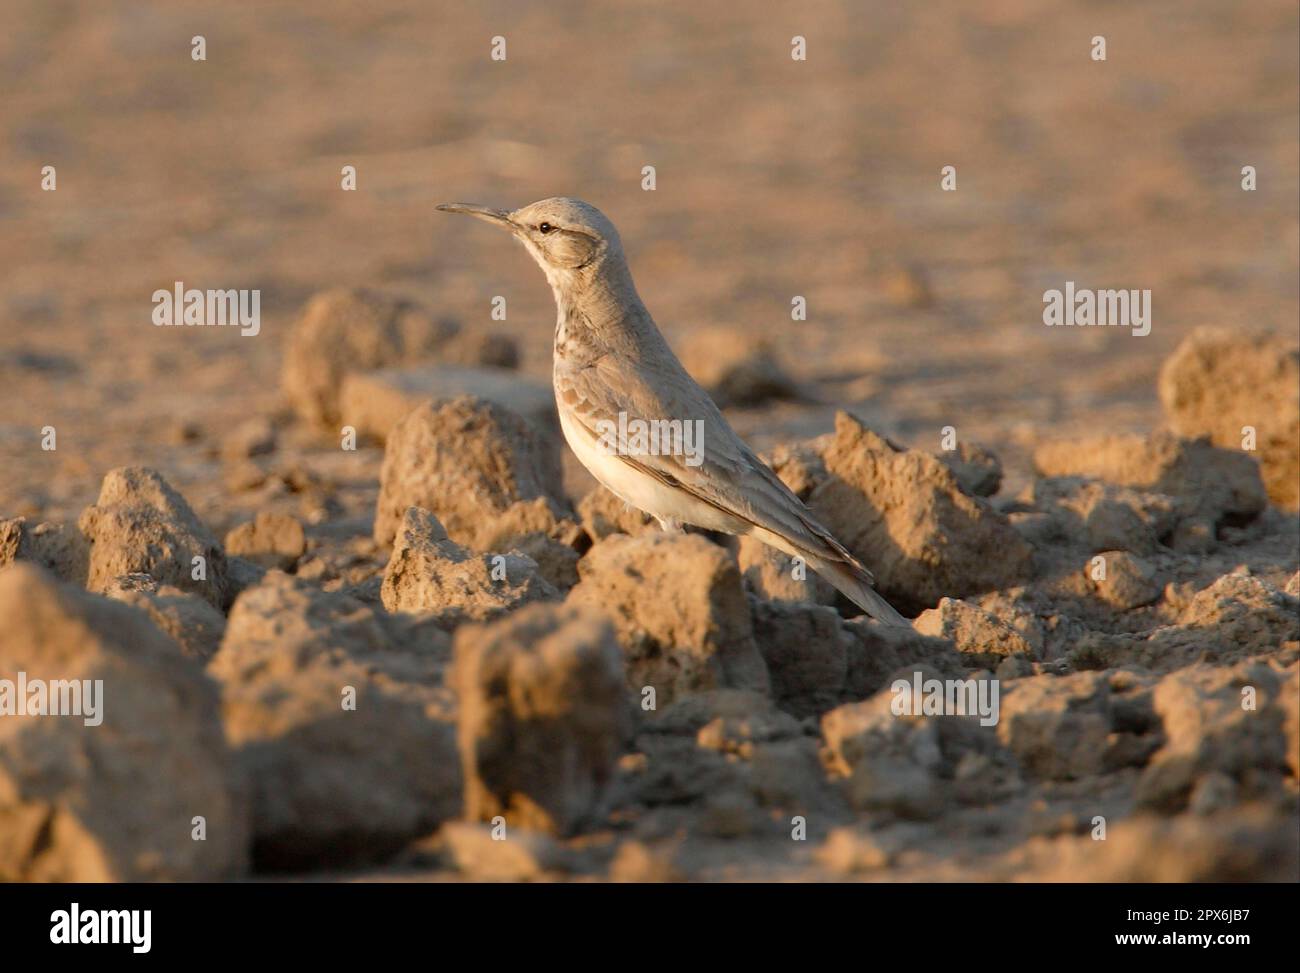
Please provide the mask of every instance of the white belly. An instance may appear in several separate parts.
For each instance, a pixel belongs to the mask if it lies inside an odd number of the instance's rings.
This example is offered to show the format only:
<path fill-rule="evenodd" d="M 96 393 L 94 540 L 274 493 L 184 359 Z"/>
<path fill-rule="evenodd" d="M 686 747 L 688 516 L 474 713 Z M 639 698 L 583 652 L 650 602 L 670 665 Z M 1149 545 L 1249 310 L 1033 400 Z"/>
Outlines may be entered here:
<path fill-rule="evenodd" d="M 743 532 L 744 524 L 681 490 L 669 487 L 656 478 L 641 472 L 618 456 L 606 452 L 560 408 L 559 416 L 565 439 L 581 463 L 604 486 L 626 503 L 661 520 L 689 524 L 728 533 Z"/>

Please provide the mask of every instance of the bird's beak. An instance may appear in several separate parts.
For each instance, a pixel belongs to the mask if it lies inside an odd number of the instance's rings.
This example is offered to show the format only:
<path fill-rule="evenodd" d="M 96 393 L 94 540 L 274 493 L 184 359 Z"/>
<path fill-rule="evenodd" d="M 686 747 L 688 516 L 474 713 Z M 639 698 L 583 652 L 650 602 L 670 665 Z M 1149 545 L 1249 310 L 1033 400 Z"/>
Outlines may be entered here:
<path fill-rule="evenodd" d="M 507 212 L 477 205 L 458 203 L 444 203 L 436 206 L 437 210 L 445 212 L 458 213 L 469 215 L 513 231 L 517 228 Z"/>

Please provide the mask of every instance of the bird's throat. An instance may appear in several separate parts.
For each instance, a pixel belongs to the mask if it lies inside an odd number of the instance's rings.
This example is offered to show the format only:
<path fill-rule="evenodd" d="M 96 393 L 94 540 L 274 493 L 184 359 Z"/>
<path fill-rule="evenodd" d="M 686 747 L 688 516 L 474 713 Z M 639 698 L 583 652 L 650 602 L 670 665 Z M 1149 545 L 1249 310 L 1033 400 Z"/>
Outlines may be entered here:
<path fill-rule="evenodd" d="M 548 274 L 557 308 L 557 321 L 554 347 L 555 355 L 577 363 L 595 359 L 602 355 L 628 349 L 636 343 L 641 331 L 650 320 L 625 265 L 621 261 L 616 265 L 607 264 L 577 272 Z"/>

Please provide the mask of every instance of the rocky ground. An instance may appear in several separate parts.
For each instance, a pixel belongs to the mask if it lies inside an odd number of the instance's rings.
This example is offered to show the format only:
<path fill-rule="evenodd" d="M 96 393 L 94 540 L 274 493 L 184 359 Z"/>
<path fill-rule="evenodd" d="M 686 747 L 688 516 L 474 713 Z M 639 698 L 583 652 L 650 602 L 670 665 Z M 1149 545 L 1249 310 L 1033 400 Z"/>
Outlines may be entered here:
<path fill-rule="evenodd" d="M 1159 3 L 1110 9 L 1077 2 L 894 5 L 860 18 L 833 2 L 804 4 L 792 27 L 743 6 L 566 7 L 570 31 L 510 3 L 477 4 L 449 20 L 422 3 L 217 6 L 196 0 L 142 7 L 21 2 L 0 42 L 0 67 L 29 82 L 6 91 L 0 209 L 0 678 L 104 680 L 104 720 L 0 715 L 0 880 L 268 878 L 623 880 L 1293 880 L 1300 874 L 1300 575 L 1296 12 L 1292 4 Z M 589 197 L 618 221 L 642 294 L 686 364 L 793 490 L 875 571 L 882 592 L 916 621 L 903 632 L 868 623 L 813 575 L 750 540 L 661 533 L 596 485 L 563 448 L 548 386 L 551 298 L 531 261 L 487 228 L 432 212 L 446 198 L 512 206 L 560 191 Z M 1154 290 L 1153 332 L 1043 327 L 1041 293 L 1066 281 Z M 150 293 L 179 279 L 194 287 L 261 287 L 262 332 L 152 327 Z M 893 681 L 917 677 L 999 688 L 1000 718 L 894 713 Z M 802 31 L 814 56 L 794 74 L 787 39 Z M 506 64 L 488 61 L 485 38 L 510 37 Z M 42 194 L 33 172 L 56 163 L 59 190 Z M 1087 60 L 1088 37 L 1109 36 L 1107 63 Z M 189 61 L 190 36 L 208 35 L 209 61 Z M 939 190 L 939 166 L 958 165 L 958 192 Z M 359 191 L 339 191 L 341 165 L 358 165 Z M 658 165 L 659 189 L 640 190 L 641 165 Z M 1239 188 L 1244 163 L 1259 167 L 1258 191 Z M 791 294 L 807 297 L 808 320 L 790 321 Z"/>
<path fill-rule="evenodd" d="M 1199 331 L 1166 363 L 1160 383 L 1174 431 L 1046 442 L 1033 457 L 1037 475 L 1019 494 L 1003 495 L 997 455 L 978 445 L 931 453 L 894 444 L 845 411 L 825 436 L 776 448 L 767 458 L 786 482 L 876 574 L 880 590 L 916 619 L 904 630 L 853 617 L 825 583 L 753 540 L 666 534 L 599 486 L 572 503 L 565 492 L 555 416 L 521 379 L 509 381 L 510 340 L 465 342 L 416 306 L 340 289 L 310 302 L 285 353 L 284 391 L 300 431 L 383 442 L 377 490 L 348 485 L 283 456 L 275 421 L 253 419 L 218 444 L 242 490 L 298 502 L 299 515 L 267 510 L 218 537 L 161 474 L 141 466 L 113 469 L 75 523 L 0 520 L 0 665 L 29 679 L 103 679 L 106 707 L 102 728 L 61 717 L 11 716 L 0 722 L 1 876 L 12 879 L 187 879 L 336 870 L 479 879 L 956 878 L 1170 880 L 1295 878 L 1300 724 L 1300 579 L 1294 493 L 1271 497 L 1265 485 L 1294 486 L 1300 357 L 1286 342 Z M 998 712 L 899 712 L 894 680 L 984 680 L 1000 694 Z M 714 382 L 717 395 L 760 400 L 784 387 L 771 356 L 737 345 Z M 1214 423 L 1232 414 L 1268 415 L 1267 448 L 1246 452 Z M 194 815 L 205 819 L 206 840 L 191 837 Z"/>

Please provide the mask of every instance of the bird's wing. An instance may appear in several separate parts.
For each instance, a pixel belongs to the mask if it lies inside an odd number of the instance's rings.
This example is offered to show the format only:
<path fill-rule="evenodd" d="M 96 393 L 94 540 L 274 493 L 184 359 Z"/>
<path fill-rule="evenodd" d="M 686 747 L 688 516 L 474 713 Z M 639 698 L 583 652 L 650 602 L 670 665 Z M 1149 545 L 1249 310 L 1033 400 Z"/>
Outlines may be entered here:
<path fill-rule="evenodd" d="M 556 392 L 572 418 L 598 442 L 607 421 L 616 424 L 621 411 L 628 419 L 702 421 L 702 463 L 689 466 L 684 455 L 627 455 L 621 450 L 617 459 L 736 518 L 773 533 L 810 558 L 841 565 L 871 584 L 871 573 L 820 524 L 797 496 L 738 437 L 707 394 L 678 366 L 648 373 L 602 358 L 584 367 L 556 369 Z"/>

